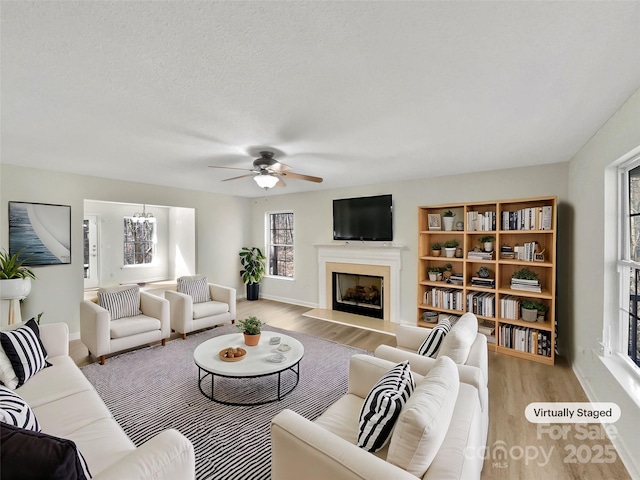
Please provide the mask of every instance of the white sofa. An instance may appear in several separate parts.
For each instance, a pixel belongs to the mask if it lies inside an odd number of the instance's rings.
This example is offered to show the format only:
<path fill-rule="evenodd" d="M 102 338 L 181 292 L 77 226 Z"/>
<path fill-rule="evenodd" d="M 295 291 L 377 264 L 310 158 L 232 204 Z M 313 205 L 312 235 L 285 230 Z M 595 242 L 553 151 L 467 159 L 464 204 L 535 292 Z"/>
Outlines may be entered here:
<path fill-rule="evenodd" d="M 94 480 L 195 479 L 195 460 L 193 447 L 190 441 L 176 430 L 171 429 L 161 432 L 137 448 L 116 422 L 90 382 L 85 377 L 69 355 L 69 336 L 67 323 L 40 324 L 40 338 L 48 354 L 48 361 L 53 365 L 40 371 L 16 391 L 32 408 L 44 433 L 74 441 L 87 463 Z"/>
<path fill-rule="evenodd" d="M 182 338 L 186 338 L 186 334 L 198 330 L 215 326 L 234 323 L 236 318 L 236 289 L 229 287 L 208 283 L 211 300 L 207 302 L 195 303 L 190 295 L 178 292 L 172 289 L 163 292 L 170 305 L 170 320 L 171 328 L 182 335 Z"/>
<path fill-rule="evenodd" d="M 381 376 L 397 363 L 365 355 L 355 355 L 350 359 L 348 393 L 329 407 L 314 423 L 290 410 L 284 410 L 273 418 L 271 425 L 272 455 L 272 480 L 297 480 L 302 477 L 308 480 L 340 479 L 395 480 L 418 478 L 405 470 L 387 461 L 388 446 L 374 454 L 356 446 L 359 412 L 368 393 Z M 461 381 L 452 416 L 442 444 L 424 475 L 422 480 L 470 480 L 479 479 L 483 464 L 482 449 L 485 445 L 482 428 L 482 414 L 478 390 L 473 386 Z M 411 369 L 417 382 L 423 378 L 422 373 L 427 373 L 433 364 L 411 362 Z"/>

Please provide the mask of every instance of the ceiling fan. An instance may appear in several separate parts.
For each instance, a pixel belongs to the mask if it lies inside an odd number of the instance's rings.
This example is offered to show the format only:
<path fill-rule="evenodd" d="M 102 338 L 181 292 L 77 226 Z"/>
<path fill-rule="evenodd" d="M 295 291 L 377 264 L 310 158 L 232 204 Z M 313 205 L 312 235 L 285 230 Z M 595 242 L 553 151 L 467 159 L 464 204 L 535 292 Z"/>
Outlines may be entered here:
<path fill-rule="evenodd" d="M 284 187 L 285 185 L 282 177 L 298 179 L 309 181 L 317 183 L 322 183 L 323 178 L 295 173 L 291 171 L 292 167 L 279 162 L 273 158 L 274 153 L 270 151 L 260 151 L 260 157 L 253 161 L 253 168 L 249 169 L 245 168 L 214 166 L 208 166 L 211 168 L 216 168 L 240 170 L 250 171 L 252 173 L 226 179 L 221 181 L 229 181 L 249 177 L 253 177 L 257 184 L 262 188 Z"/>

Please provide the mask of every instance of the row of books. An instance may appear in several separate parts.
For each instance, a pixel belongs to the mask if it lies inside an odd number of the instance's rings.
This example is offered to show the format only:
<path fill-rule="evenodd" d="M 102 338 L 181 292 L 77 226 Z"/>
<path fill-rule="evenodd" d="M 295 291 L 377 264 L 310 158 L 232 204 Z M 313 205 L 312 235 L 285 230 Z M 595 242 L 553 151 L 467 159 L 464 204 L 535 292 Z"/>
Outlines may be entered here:
<path fill-rule="evenodd" d="M 552 216 L 553 210 L 552 206 L 536 207 L 526 208 L 515 211 L 502 211 L 502 230 L 551 230 L 552 226 Z"/>
<path fill-rule="evenodd" d="M 551 343 L 551 333 L 549 332 L 520 326 L 501 324 L 499 334 L 499 345 L 503 347 L 510 348 L 518 351 L 535 354 L 548 357 L 550 358 L 553 346 Z"/>
<path fill-rule="evenodd" d="M 500 302 L 500 308 L 501 316 L 507 319 L 516 320 L 520 318 L 520 307 L 521 301 L 520 297 L 512 296 L 510 295 L 501 297 Z"/>
<path fill-rule="evenodd" d="M 488 317 L 495 317 L 495 294 L 486 292 L 487 293 L 477 292 L 471 292 L 467 294 L 467 303 L 466 308 L 468 312 L 471 312 L 477 315 Z"/>
<path fill-rule="evenodd" d="M 470 250 L 467 255 L 468 259 L 485 260 L 492 260 L 493 258 L 493 251 L 488 252 L 480 250 Z"/>
<path fill-rule="evenodd" d="M 439 308 L 452 310 L 463 311 L 465 306 L 463 294 L 461 290 L 448 288 L 434 288 L 425 292 L 424 300 L 424 304 L 434 307 Z"/>
<path fill-rule="evenodd" d="M 477 211 L 468 211 L 467 214 L 467 231 L 496 231 L 496 212 L 486 212 L 482 213 Z"/>
<path fill-rule="evenodd" d="M 516 290 L 520 290 L 541 293 L 541 286 L 539 280 L 535 280 L 517 279 L 512 277 L 511 282 L 511 289 Z"/>

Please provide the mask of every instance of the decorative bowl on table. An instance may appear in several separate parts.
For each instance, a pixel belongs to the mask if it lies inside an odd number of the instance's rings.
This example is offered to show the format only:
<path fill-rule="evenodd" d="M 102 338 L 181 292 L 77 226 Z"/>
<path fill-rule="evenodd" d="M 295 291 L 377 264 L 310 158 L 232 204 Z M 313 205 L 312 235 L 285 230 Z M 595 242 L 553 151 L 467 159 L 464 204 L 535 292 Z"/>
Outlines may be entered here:
<path fill-rule="evenodd" d="M 244 348 L 238 347 L 227 347 L 219 352 L 219 357 L 222 361 L 231 362 L 236 362 L 242 360 L 246 357 L 247 352 Z"/>

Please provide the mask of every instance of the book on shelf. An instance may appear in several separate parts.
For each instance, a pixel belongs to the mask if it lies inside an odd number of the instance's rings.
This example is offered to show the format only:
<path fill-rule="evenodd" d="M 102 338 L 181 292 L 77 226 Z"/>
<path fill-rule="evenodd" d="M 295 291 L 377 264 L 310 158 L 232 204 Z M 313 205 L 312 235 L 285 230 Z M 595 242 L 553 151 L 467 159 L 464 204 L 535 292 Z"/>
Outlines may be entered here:
<path fill-rule="evenodd" d="M 464 283 L 464 278 L 462 274 L 453 273 L 449 278 L 449 283 L 455 285 L 463 285 Z"/>
<path fill-rule="evenodd" d="M 552 226 L 552 222 L 553 206 L 540 206 L 538 207 L 529 207 L 514 211 L 503 211 L 501 220 L 502 230 L 551 230 Z"/>
<path fill-rule="evenodd" d="M 470 259 L 491 260 L 493 259 L 493 251 L 488 252 L 484 251 L 480 251 L 472 250 L 468 252 L 467 258 Z"/>
<path fill-rule="evenodd" d="M 539 330 L 532 328 L 514 325 L 502 324 L 499 330 L 499 340 L 498 345 L 504 347 L 527 353 L 534 354 L 547 357 L 551 357 L 552 349 L 550 332 Z"/>
<path fill-rule="evenodd" d="M 492 211 L 484 212 L 484 213 L 476 211 L 468 211 L 467 214 L 467 231 L 495 231 L 496 227 L 496 212 Z"/>
<path fill-rule="evenodd" d="M 495 325 L 493 322 L 487 321 L 485 320 L 480 323 L 478 327 L 478 332 L 484 334 L 485 336 L 489 336 L 494 334 L 495 330 Z"/>
<path fill-rule="evenodd" d="M 496 279 L 492 278 L 472 277 L 471 281 L 471 285 L 474 286 L 478 286 L 488 288 L 495 288 L 495 280 Z"/>
<path fill-rule="evenodd" d="M 528 291 L 532 292 L 541 293 L 541 286 L 539 282 L 533 283 L 527 283 L 519 281 L 520 280 L 516 281 L 516 279 L 512 279 L 511 284 L 511 289 L 516 290 Z"/>

